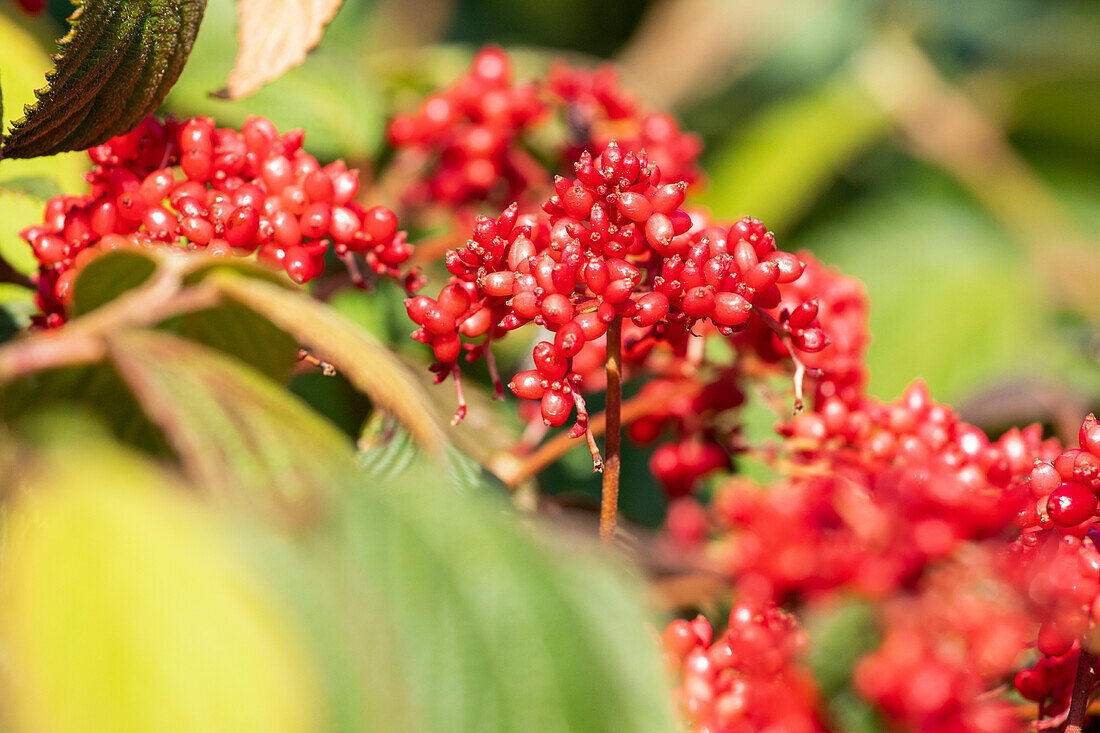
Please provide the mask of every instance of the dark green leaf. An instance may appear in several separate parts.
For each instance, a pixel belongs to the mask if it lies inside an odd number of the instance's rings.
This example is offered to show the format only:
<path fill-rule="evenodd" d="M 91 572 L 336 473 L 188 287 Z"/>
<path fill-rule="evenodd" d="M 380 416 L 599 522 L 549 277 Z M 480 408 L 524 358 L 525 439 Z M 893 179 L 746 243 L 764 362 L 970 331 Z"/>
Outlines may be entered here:
<path fill-rule="evenodd" d="M 163 330 L 167 330 L 230 355 L 251 366 L 277 382 L 286 382 L 297 359 L 297 342 L 262 316 L 236 302 L 226 302 L 216 307 L 189 313 L 167 320 L 158 327 Z"/>
<path fill-rule="evenodd" d="M 180 73 L 194 41 L 205 6 L 205 0 L 84 0 L 70 18 L 71 32 L 61 41 L 55 69 L 47 74 L 47 86 L 37 92 L 38 101 L 28 109 L 24 117 L 13 123 L 0 151 L 5 158 L 26 158 L 88 148 L 133 128 L 144 117 L 157 108 Z"/>
<path fill-rule="evenodd" d="M 67 414 L 84 413 L 97 419 L 120 441 L 158 457 L 170 457 L 172 453 L 159 429 L 147 417 L 129 389 L 111 365 L 102 363 L 85 366 L 60 368 L 36 373 L 0 386 L 0 422 L 11 423 L 29 420 L 46 411 L 55 411 Z"/>
<path fill-rule="evenodd" d="M 297 521 L 311 513 L 332 490 L 335 478 L 350 467 L 353 458 L 350 443 L 337 430 L 276 384 L 228 356 L 166 333 L 131 331 L 107 336 L 110 358 L 146 413 L 162 430 L 190 476 L 217 495 L 226 497 L 233 503 L 274 510 L 277 516 Z"/>
<path fill-rule="evenodd" d="M 94 310 L 115 299 L 122 293 L 135 288 L 146 282 L 157 269 L 157 261 L 145 253 L 134 250 L 116 250 L 97 257 L 82 268 L 74 283 L 73 298 L 69 311 L 70 317 L 76 317 Z"/>

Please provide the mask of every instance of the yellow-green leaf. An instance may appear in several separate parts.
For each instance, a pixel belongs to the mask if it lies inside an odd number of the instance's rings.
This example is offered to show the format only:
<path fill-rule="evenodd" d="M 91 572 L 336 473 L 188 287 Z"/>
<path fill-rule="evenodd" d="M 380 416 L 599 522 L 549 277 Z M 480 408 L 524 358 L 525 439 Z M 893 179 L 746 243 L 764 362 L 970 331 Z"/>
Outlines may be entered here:
<path fill-rule="evenodd" d="M 296 733 L 320 728 L 318 681 L 303 641 L 251 570 L 236 557 L 227 523 L 184 493 L 172 478 L 104 447 L 50 454 L 29 470 L 24 460 L 20 497 L 4 511 L 0 552 L 0 642 L 4 648 L 3 697 L 12 730 L 39 733 L 164 733 L 174 731 Z"/>

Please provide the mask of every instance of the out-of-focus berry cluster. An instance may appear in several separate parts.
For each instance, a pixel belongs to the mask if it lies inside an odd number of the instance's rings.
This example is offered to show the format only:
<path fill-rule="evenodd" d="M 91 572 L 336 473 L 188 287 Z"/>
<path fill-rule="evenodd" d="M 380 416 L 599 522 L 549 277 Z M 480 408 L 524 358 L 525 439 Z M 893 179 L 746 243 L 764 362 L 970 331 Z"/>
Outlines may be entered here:
<path fill-rule="evenodd" d="M 357 256 L 375 273 L 415 285 L 416 276 L 399 270 L 413 252 L 393 213 L 380 205 L 368 209 L 357 202 L 359 175 L 339 161 L 324 166 L 302 149 L 303 133 L 299 130 L 280 135 L 269 120 L 251 116 L 240 131 L 215 127 L 213 120 L 200 117 L 182 121 L 146 119 L 132 131 L 88 151 L 95 168 L 86 176 L 91 188 L 87 194 L 59 196 L 47 202 L 44 221 L 21 232 L 39 261 L 38 300 L 45 326 L 60 325 L 71 297 L 73 280 L 81 267 L 101 252 L 124 246 L 181 247 L 220 256 L 254 254 L 261 260 L 283 269 L 295 281 L 301 284 L 322 274 L 325 255 L 330 248 L 358 273 Z"/>
<path fill-rule="evenodd" d="M 467 72 L 448 87 L 426 97 L 415 112 L 395 116 L 388 127 L 389 139 L 405 165 L 424 169 L 405 193 L 405 202 L 413 207 L 433 203 L 455 208 L 483 204 L 496 211 L 514 200 L 526 205 L 547 194 L 553 173 L 563 173 L 584 149 L 598 155 L 614 138 L 626 150 L 646 150 L 668 180 L 692 182 L 699 177 L 696 161 L 702 146 L 697 136 L 682 132 L 670 115 L 646 111 L 618 85 L 615 71 L 609 66 L 592 71 L 555 64 L 543 79 L 517 84 L 510 58 L 498 47 L 487 47 L 478 52 Z M 534 156 L 530 148 L 546 141 L 533 141 L 536 132 L 544 133 L 554 118 L 563 121 L 568 134 Z"/>
<path fill-rule="evenodd" d="M 868 700 L 874 703 L 898 729 L 924 733 L 1009 733 L 1028 729 L 1028 721 L 1019 715 L 1012 701 L 1003 695 L 989 693 L 1002 681 L 1010 678 L 1034 637 L 1034 623 L 1017 588 L 998 576 L 1000 545 L 984 542 L 932 571 L 915 590 L 899 594 L 887 600 L 880 614 L 884 637 L 876 650 L 860 660 L 854 672 L 854 687 Z"/>
<path fill-rule="evenodd" d="M 662 643 L 670 667 L 679 680 L 674 695 L 684 717 L 696 733 L 755 733 L 759 731 L 782 731 L 790 733 L 813 733 L 824 730 L 819 717 L 819 695 L 814 680 L 799 658 L 807 645 L 806 635 L 793 616 L 772 605 L 741 602 L 730 612 L 728 628 L 715 639 L 710 624 L 702 615 L 691 621 L 679 619 L 670 623 L 662 633 Z"/>

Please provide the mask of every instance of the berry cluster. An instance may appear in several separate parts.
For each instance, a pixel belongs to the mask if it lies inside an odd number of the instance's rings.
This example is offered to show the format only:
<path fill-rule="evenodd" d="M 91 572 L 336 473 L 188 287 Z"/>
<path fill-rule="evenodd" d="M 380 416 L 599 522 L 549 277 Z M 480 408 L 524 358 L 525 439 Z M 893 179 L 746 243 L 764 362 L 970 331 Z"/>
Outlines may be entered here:
<path fill-rule="evenodd" d="M 864 397 L 867 381 L 865 357 L 869 341 L 868 319 L 869 305 L 861 282 L 825 266 L 808 252 L 797 252 L 798 256 L 805 266 L 802 276 L 783 291 L 781 303 L 769 312 L 779 321 L 797 327 L 799 322 L 795 315 L 800 307 L 805 309 L 816 307 L 817 322 L 828 335 L 828 343 L 821 350 L 811 351 L 800 348 L 798 339 L 794 340 L 795 355 L 808 370 L 808 386 L 816 404 L 833 397 L 848 405 L 855 405 Z M 790 355 L 789 346 L 779 334 L 761 321 L 756 321 L 736 340 L 741 352 L 775 363 L 784 362 Z"/>
<path fill-rule="evenodd" d="M 731 574 L 755 574 L 773 586 L 777 596 L 847 585 L 873 597 L 884 597 L 920 574 L 929 562 L 950 556 L 965 541 L 997 535 L 1014 520 L 1021 504 L 1024 478 L 1033 461 L 1058 449 L 1053 443 L 1041 441 L 1038 426 L 1009 432 L 993 443 L 978 429 L 961 421 L 950 409 L 931 400 L 924 385 L 918 381 L 895 403 L 883 404 L 866 397 L 858 407 L 847 407 L 838 397 L 825 400 L 817 410 L 799 415 L 779 427 L 787 438 L 789 478 L 763 493 L 742 480 L 732 480 L 713 502 L 718 527 L 727 532 L 723 540 Z"/>
<path fill-rule="evenodd" d="M 639 391 L 639 398 L 651 398 L 661 406 L 629 425 L 627 432 L 632 441 L 640 445 L 652 444 L 663 434 L 671 432 L 676 439 L 658 446 L 650 456 L 649 469 L 670 498 L 686 497 L 693 492 L 701 479 L 710 473 L 729 467 L 728 436 L 724 436 L 716 420 L 719 414 L 738 408 L 745 400 L 739 385 L 739 376 L 733 367 L 715 368 L 706 380 L 681 373 L 651 378 Z"/>
<path fill-rule="evenodd" d="M 215 256 L 256 254 L 258 259 L 282 268 L 295 282 L 303 283 L 321 275 L 329 246 L 357 274 L 356 256 L 361 256 L 374 273 L 404 280 L 408 287 L 416 285 L 416 274 L 403 275 L 399 268 L 413 252 L 391 211 L 380 206 L 367 209 L 354 200 L 359 191 L 359 174 L 339 161 L 324 166 L 301 148 L 303 133 L 297 130 L 280 136 L 269 120 L 250 116 L 240 132 L 216 128 L 212 120 L 200 117 L 183 121 L 146 119 L 132 131 L 88 151 L 95 168 L 86 176 L 91 190 L 82 196 L 58 196 L 47 203 L 44 221 L 21 232 L 39 261 L 38 298 L 45 325 L 56 326 L 63 321 L 75 277 L 81 266 L 103 251 L 126 245 L 177 247 L 200 250 Z"/>
<path fill-rule="evenodd" d="M 432 94 L 423 101 L 416 113 L 395 116 L 389 124 L 388 137 L 394 148 L 432 160 L 432 168 L 412 185 L 406 195 L 407 202 L 416 205 L 430 201 L 449 206 L 458 206 L 481 201 L 515 200 L 528 188 L 545 184 L 546 172 L 517 142 L 517 138 L 545 114 L 546 108 L 533 84 L 514 85 L 511 60 L 498 47 L 487 47 L 476 54 L 467 73 L 448 88 Z"/>
<path fill-rule="evenodd" d="M 663 640 L 682 682 L 676 693 L 693 731 L 822 730 L 815 691 L 795 659 L 805 637 L 773 602 L 807 604 L 848 592 L 876 602 L 884 641 L 857 665 L 853 688 L 901 730 L 1007 732 L 1024 725 L 1003 690 L 1030 645 L 1043 656 L 1015 677 L 1017 691 L 1040 704 L 1041 727 L 1055 727 L 1066 717 L 1078 659 L 1100 614 L 1100 513 L 1100 426 L 1091 415 L 1081 430 L 1080 447 L 1065 451 L 1035 425 L 991 440 L 915 383 L 894 403 L 867 395 L 868 302 L 860 283 L 824 266 L 808 253 L 782 253 L 762 223 L 750 218 L 724 224 L 686 206 L 687 185 L 698 180 L 698 142 L 666 115 L 641 109 L 607 67 L 587 72 L 556 63 L 541 82 L 516 85 L 504 53 L 489 48 L 478 55 L 468 75 L 425 102 L 418 114 L 396 119 L 389 129 L 400 158 L 417 153 L 427 179 L 411 188 L 410 201 L 462 206 L 517 201 L 498 217 L 477 217 L 468 243 L 446 254 L 450 280 L 435 299 L 422 296 L 406 301 L 417 339 L 433 347 L 437 382 L 453 375 L 464 415 L 459 362 L 485 357 L 498 395 L 503 389 L 491 351 L 493 341 L 532 321 L 549 333 L 508 386 L 517 396 L 540 403 L 522 411 L 550 427 L 565 424 L 576 409 L 572 438 L 584 434 L 598 460 L 582 390 L 603 389 L 610 333 L 620 340 L 623 374 L 647 379 L 635 399 L 648 410 L 626 427 L 633 441 L 656 446 L 649 466 L 670 499 L 665 525 L 673 550 L 717 559 L 742 595 L 764 601 L 736 607 L 727 632 L 714 643 L 704 618 L 670 623 Z M 808 411 L 778 424 L 779 443 L 750 450 L 783 477 L 765 488 L 738 476 L 725 482 L 708 502 L 694 492 L 706 475 L 727 469 L 739 449 L 737 412 L 752 384 L 794 364 L 796 406 L 805 381 Z M 577 161 L 569 178 L 557 176 L 539 214 L 527 211 L 549 179 L 528 153 L 547 139 L 530 134 L 558 114 L 568 137 L 541 159 Z M 703 348 L 705 339 L 727 340 L 725 348 Z"/>
<path fill-rule="evenodd" d="M 875 651 L 859 661 L 853 679 L 859 693 L 878 706 L 899 729 L 924 732 L 993 733 L 1022 732 L 1028 727 L 1008 699 L 988 693 L 1011 675 L 1035 630 L 1022 598 L 1009 583 L 997 579 L 997 554 L 989 544 L 977 547 L 929 575 L 916 592 L 890 599 L 882 610 L 883 640 Z"/>
<path fill-rule="evenodd" d="M 680 679 L 674 695 L 685 718 L 697 733 L 751 733 L 768 730 L 808 733 L 824 730 L 818 712 L 818 692 L 810 674 L 798 661 L 807 644 L 807 638 L 793 616 L 771 605 L 741 602 L 730 613 L 728 630 L 712 641 L 712 627 L 702 615 L 691 621 L 673 620 L 663 631 L 662 641 L 670 666 Z"/>
<path fill-rule="evenodd" d="M 553 173 L 563 172 L 586 149 L 598 154 L 616 137 L 624 149 L 647 150 L 651 159 L 661 166 L 669 180 L 695 181 L 699 177 L 696 162 L 702 146 L 697 136 L 683 133 L 671 115 L 648 112 L 620 88 L 613 69 L 606 67 L 591 72 L 556 63 L 542 80 L 516 84 L 510 59 L 500 48 L 490 46 L 478 51 L 465 75 L 450 86 L 426 97 L 414 113 L 394 116 L 387 134 L 403 166 L 426 169 L 405 191 L 405 202 L 414 207 L 434 203 L 453 208 L 486 203 L 497 210 L 510 201 L 533 202 L 546 194 Z M 569 130 L 568 138 L 533 156 L 529 149 L 552 135 L 547 124 L 556 114 Z M 538 160 L 551 160 L 549 172 Z"/>
<path fill-rule="evenodd" d="M 519 398 L 541 400 L 541 415 L 548 427 L 565 424 L 575 405 L 578 417 L 570 435 L 589 434 L 587 409 L 578 389 L 584 377 L 572 364 L 588 343 L 605 338 L 609 325 L 627 318 L 640 333 L 633 343 L 685 342 L 694 327 L 708 323 L 727 336 L 743 330 L 757 308 L 775 308 L 782 300 L 779 286 L 796 281 L 804 268 L 797 256 L 777 249 L 772 234 L 756 219 L 744 218 L 728 228 L 712 227 L 695 231 L 691 217 L 681 209 L 687 183 L 663 181 L 659 170 L 643 152 L 624 151 L 613 141 L 597 159 L 582 152 L 573 180 L 557 177 L 554 194 L 543 204 L 544 217 L 519 217 L 515 204 L 496 219 L 482 216 L 476 220 L 472 239 L 465 246 L 447 253 L 446 265 L 453 278 L 435 300 L 422 296 L 406 301 L 410 317 L 419 327 L 413 337 L 431 345 L 438 361 L 434 368 L 439 379 L 459 374 L 458 358 L 462 350 L 461 337 L 485 337 L 483 342 L 465 345 L 468 360 L 484 354 L 491 359 L 490 341 L 531 321 L 554 333 L 553 341 L 540 341 L 533 350 L 534 368 L 518 373 L 509 386 Z M 798 308 L 790 338 L 802 349 L 815 352 L 827 344 L 810 306 Z M 464 415 L 465 408 L 460 386 L 458 420 Z"/>
<path fill-rule="evenodd" d="M 1034 462 L 1026 481 L 1030 499 L 1018 515 L 1017 523 L 1023 530 L 1011 547 L 1012 568 L 1043 623 L 1038 630 L 1037 644 L 1041 657 L 1032 668 L 1023 670 L 1016 679 L 1017 690 L 1026 698 L 1040 702 L 1043 714 L 1056 716 L 1066 711 L 1082 640 L 1088 640 L 1100 619 L 1100 531 L 1095 524 L 1100 517 L 1097 496 L 1100 492 L 1100 423 L 1091 413 L 1080 426 L 1077 447 L 1065 449 L 1050 460 Z"/>

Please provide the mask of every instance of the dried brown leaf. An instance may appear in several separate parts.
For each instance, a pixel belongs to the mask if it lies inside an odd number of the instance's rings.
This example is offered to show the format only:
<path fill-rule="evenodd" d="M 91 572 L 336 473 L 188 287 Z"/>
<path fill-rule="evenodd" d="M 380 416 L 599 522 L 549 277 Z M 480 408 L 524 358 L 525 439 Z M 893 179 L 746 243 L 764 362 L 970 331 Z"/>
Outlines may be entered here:
<path fill-rule="evenodd" d="M 238 22 L 237 33 L 239 47 L 235 65 L 227 80 L 229 98 L 236 99 L 246 97 L 304 61 L 306 55 L 321 39 L 325 26 L 335 15 L 341 4 L 341 0 L 238 0 L 236 5 Z"/>

